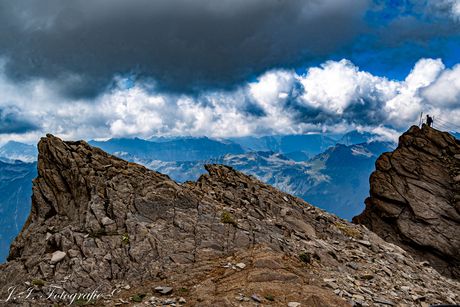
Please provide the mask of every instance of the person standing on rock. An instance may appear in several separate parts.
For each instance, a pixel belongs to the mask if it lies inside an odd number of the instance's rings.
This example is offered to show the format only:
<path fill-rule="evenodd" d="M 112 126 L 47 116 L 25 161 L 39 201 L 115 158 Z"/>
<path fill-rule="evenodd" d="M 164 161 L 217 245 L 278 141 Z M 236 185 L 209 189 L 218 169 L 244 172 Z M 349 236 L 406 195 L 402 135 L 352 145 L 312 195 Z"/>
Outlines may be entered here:
<path fill-rule="evenodd" d="M 433 122 L 432 118 L 428 115 L 427 114 L 426 122 L 429 127 L 431 127 L 431 126 Z"/>

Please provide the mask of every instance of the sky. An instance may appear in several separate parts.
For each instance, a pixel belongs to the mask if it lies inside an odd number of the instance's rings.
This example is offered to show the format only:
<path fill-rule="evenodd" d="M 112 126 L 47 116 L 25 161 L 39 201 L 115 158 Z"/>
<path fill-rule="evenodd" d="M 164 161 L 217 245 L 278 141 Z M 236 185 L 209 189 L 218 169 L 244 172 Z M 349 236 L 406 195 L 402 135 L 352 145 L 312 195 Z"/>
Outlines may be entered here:
<path fill-rule="evenodd" d="M 435 122 L 460 132 L 460 0 L 218 0 L 100 0 L 82 1 L 60 0 L 0 0 L 0 145 L 10 140 L 33 143 L 48 132 L 69 140 L 109 139 L 113 137 L 192 136 L 225 137 L 320 133 L 340 134 L 356 129 L 375 133 L 394 141 L 400 133 L 419 122 L 421 112 L 435 116 Z"/>

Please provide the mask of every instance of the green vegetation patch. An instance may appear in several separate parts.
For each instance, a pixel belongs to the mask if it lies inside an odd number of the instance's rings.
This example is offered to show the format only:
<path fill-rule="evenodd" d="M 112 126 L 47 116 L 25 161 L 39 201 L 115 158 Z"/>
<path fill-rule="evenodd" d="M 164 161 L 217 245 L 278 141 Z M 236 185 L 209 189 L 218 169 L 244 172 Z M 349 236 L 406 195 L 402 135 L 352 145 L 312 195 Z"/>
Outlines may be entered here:
<path fill-rule="evenodd" d="M 267 300 L 274 301 L 274 297 L 271 295 L 266 295 L 265 297 Z"/>
<path fill-rule="evenodd" d="M 96 238 L 101 238 L 103 236 L 107 235 L 107 231 L 106 233 L 105 228 L 102 228 L 94 232 L 89 233 L 89 237 Z"/>
<path fill-rule="evenodd" d="M 235 227 L 237 227 L 237 223 L 231 216 L 229 212 L 223 212 L 221 215 L 221 222 L 224 223 L 232 224 Z"/>
<path fill-rule="evenodd" d="M 335 253 L 331 251 L 327 251 L 327 254 L 331 255 L 336 261 L 337 259 L 337 257 Z"/>
<path fill-rule="evenodd" d="M 340 229 L 347 234 L 348 237 L 352 237 L 360 239 L 362 239 L 362 234 L 358 231 L 356 230 L 339 223 L 336 223 L 335 226 L 336 226 Z"/>
<path fill-rule="evenodd" d="M 40 280 L 36 280 L 31 283 L 34 285 L 43 286 L 46 284 L 42 281 Z"/>
<path fill-rule="evenodd" d="M 74 300 L 73 304 L 76 306 L 85 306 L 95 303 L 95 299 L 92 299 L 88 300 L 81 298 L 77 298 L 79 299 Z"/>
<path fill-rule="evenodd" d="M 311 261 L 311 259 L 309 255 L 304 253 L 298 255 L 301 260 L 306 263 L 310 263 Z"/>
<path fill-rule="evenodd" d="M 138 302 L 142 302 L 142 298 L 139 296 L 134 296 L 132 299 L 133 301 Z"/>
<path fill-rule="evenodd" d="M 188 291 L 184 288 L 179 288 L 179 291 L 182 292 L 186 292 Z"/>
<path fill-rule="evenodd" d="M 96 238 L 101 238 L 103 236 L 109 236 L 118 235 L 118 232 L 114 230 L 108 232 L 104 229 L 106 228 L 102 228 L 94 232 L 89 233 L 89 237 Z"/>
<path fill-rule="evenodd" d="M 121 236 L 121 240 L 123 244 L 128 244 L 129 242 L 129 235 L 130 234 L 126 233 L 125 234 Z"/>

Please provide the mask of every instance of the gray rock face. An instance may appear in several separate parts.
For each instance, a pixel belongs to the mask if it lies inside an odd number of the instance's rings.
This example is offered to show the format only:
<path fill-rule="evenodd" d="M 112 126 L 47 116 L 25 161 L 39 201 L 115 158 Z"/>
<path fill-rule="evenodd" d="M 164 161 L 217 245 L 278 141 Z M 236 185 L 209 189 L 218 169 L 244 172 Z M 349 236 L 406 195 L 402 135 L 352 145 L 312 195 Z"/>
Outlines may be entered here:
<path fill-rule="evenodd" d="M 38 176 L 34 179 L 31 212 L 21 231 L 12 243 L 7 263 L 0 264 L 0 299 L 8 296 L 8 287 L 40 280 L 47 284 L 59 285 L 68 293 L 82 292 L 97 284 L 101 291 L 111 289 L 116 281 L 128 282 L 132 285 L 151 280 L 162 280 L 180 268 L 182 276 L 194 277 L 187 272 L 187 268 L 208 261 L 233 255 L 238 251 L 264 246 L 276 254 L 286 254 L 291 244 L 283 240 L 294 233 L 304 237 L 310 235 L 295 226 L 301 222 L 314 229 L 318 238 L 327 235 L 326 227 L 312 214 L 304 215 L 304 209 L 315 211 L 314 207 L 300 199 L 281 192 L 250 176 L 246 176 L 229 167 L 213 165 L 205 165 L 210 175 L 204 174 L 195 182 L 188 182 L 181 185 L 173 181 L 167 176 L 150 170 L 140 165 L 122 160 L 82 141 L 66 143 L 50 134 L 38 143 Z M 293 280 L 294 285 L 300 282 L 299 276 L 282 272 L 275 275 L 282 280 Z M 324 299 L 332 304 L 344 305 L 333 294 L 325 294 Z M 284 218 L 279 215 L 282 208 L 289 208 L 291 213 Z M 254 278 L 255 283 L 265 280 Z M 341 236 L 338 230 L 334 237 Z M 288 252 L 289 257 L 293 257 L 294 253 Z"/>
<path fill-rule="evenodd" d="M 415 125 L 400 137 L 398 148 L 392 152 L 381 155 L 376 162 L 376 171 L 370 176 L 370 197 L 365 200 L 366 208 L 363 213 L 353 218 L 354 222 L 363 224 L 387 241 L 392 242 L 404 248 L 420 259 L 426 259 L 440 272 L 447 276 L 456 278 L 460 278 L 460 236 L 458 232 L 460 228 L 460 185 L 457 180 L 460 170 L 460 142 L 451 135 L 423 125 L 421 130 Z"/>

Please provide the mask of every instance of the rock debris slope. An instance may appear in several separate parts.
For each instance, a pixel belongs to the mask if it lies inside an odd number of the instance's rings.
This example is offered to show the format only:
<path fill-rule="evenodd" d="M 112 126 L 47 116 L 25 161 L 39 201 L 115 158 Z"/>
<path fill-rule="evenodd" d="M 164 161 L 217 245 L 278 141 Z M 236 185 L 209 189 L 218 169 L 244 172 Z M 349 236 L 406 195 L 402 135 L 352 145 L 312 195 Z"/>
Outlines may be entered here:
<path fill-rule="evenodd" d="M 86 293 L 96 288 L 105 295 L 93 302 L 99 306 L 177 306 L 255 306 L 426 306 L 437 303 L 455 303 L 460 301 L 459 284 L 442 276 L 425 264 L 417 262 L 401 248 L 385 242 L 363 226 L 352 224 L 248 176 L 226 166 L 205 165 L 209 174 L 202 175 L 197 181 L 178 184 L 166 176 L 108 154 L 83 142 L 64 142 L 50 134 L 39 142 L 38 175 L 34 181 L 31 213 L 21 232 L 12 243 L 8 261 L 0 265 L 0 298 L 5 306 L 63 306 L 69 302 L 54 296 L 47 299 L 50 287 L 58 286 L 56 293 Z M 15 297 L 6 301 L 10 287 L 17 287 Z"/>
<path fill-rule="evenodd" d="M 363 224 L 387 241 L 392 242 L 404 248 L 418 259 L 425 259 L 441 273 L 449 277 L 460 278 L 460 142 L 448 133 L 439 131 L 424 125 L 420 129 L 415 125 L 400 137 L 398 148 L 392 152 L 381 155 L 376 162 L 376 171 L 370 176 L 370 197 L 365 200 L 366 208 L 363 213 L 353 219 L 354 222 Z"/>

